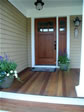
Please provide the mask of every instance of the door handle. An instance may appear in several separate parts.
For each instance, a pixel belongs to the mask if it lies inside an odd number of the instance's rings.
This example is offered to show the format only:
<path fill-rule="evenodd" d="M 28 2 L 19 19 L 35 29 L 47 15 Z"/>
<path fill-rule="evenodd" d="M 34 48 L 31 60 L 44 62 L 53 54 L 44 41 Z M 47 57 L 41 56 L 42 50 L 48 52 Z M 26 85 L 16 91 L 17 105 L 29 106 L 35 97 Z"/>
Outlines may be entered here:
<path fill-rule="evenodd" d="M 54 41 L 54 48 L 56 51 L 56 41 Z"/>
<path fill-rule="evenodd" d="M 56 42 L 54 45 L 54 49 L 56 50 Z"/>

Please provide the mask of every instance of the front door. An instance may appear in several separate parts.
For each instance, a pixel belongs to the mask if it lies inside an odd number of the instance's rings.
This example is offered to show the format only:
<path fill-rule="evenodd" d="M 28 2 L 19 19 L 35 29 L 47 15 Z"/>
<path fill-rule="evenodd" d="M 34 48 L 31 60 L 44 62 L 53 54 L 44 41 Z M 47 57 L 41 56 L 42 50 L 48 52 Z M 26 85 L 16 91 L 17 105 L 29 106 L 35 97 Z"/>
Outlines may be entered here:
<path fill-rule="evenodd" d="M 38 65 L 52 65 L 56 64 L 56 18 L 46 18 L 44 19 L 35 19 L 35 64 Z"/>

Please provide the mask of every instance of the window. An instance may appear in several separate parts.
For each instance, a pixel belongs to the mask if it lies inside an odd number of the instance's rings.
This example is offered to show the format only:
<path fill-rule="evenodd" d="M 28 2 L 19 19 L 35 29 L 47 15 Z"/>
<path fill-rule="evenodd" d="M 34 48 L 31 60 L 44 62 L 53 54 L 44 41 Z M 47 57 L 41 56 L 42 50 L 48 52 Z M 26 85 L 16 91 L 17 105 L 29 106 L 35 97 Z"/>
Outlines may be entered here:
<path fill-rule="evenodd" d="M 59 27 L 60 25 L 59 31 L 61 32 L 65 32 L 66 24 L 64 20 L 60 20 Z"/>
<path fill-rule="evenodd" d="M 53 21 L 50 21 L 46 22 L 38 22 L 38 32 L 54 32 L 54 22 Z"/>

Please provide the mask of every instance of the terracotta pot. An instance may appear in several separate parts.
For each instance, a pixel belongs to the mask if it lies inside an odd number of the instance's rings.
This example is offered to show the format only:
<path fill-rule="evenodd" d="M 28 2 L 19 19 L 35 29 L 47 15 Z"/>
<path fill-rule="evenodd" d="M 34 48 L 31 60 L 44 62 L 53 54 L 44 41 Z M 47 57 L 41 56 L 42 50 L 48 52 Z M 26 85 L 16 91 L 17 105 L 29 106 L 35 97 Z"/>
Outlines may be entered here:
<path fill-rule="evenodd" d="M 3 82 L 0 86 L 0 88 L 9 88 L 12 84 L 14 80 L 14 77 L 10 78 L 9 77 L 5 77 Z"/>

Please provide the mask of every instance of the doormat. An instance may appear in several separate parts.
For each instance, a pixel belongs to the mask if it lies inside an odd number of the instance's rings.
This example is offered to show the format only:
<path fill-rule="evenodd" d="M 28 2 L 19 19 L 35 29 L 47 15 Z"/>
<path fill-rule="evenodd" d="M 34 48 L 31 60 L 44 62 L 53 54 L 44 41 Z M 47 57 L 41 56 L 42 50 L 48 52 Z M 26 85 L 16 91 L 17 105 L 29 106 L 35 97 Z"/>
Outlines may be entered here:
<path fill-rule="evenodd" d="M 36 67 L 32 68 L 32 71 L 41 72 L 55 72 L 56 70 L 56 68 L 36 68 L 38 67 L 34 68 Z"/>

